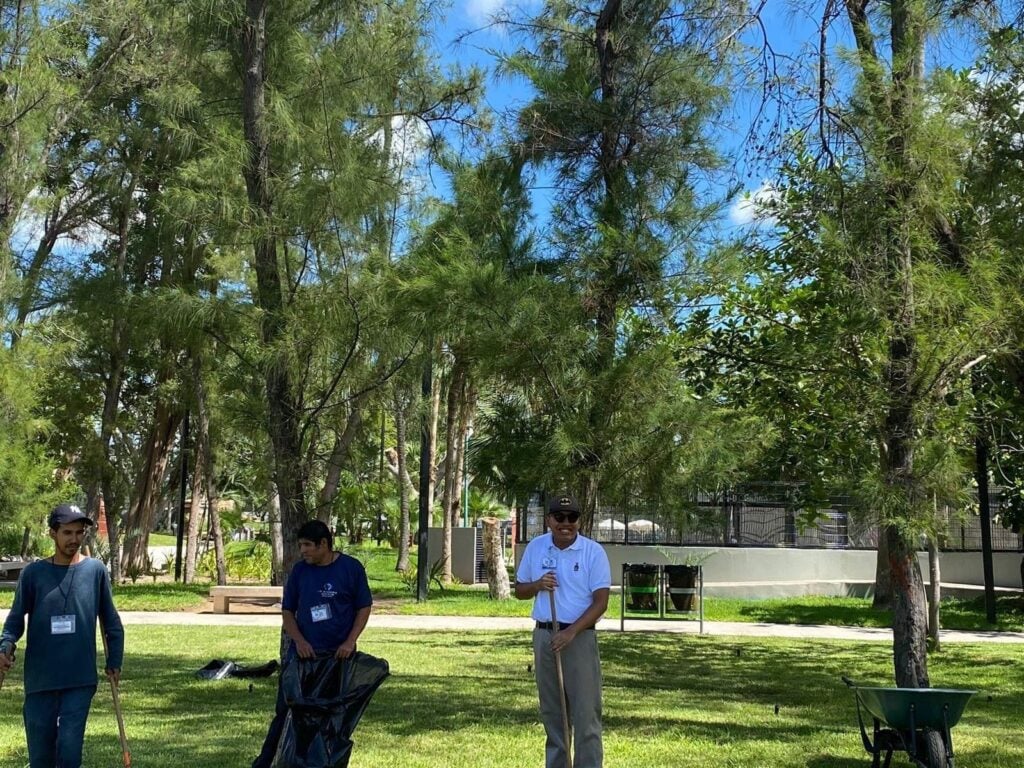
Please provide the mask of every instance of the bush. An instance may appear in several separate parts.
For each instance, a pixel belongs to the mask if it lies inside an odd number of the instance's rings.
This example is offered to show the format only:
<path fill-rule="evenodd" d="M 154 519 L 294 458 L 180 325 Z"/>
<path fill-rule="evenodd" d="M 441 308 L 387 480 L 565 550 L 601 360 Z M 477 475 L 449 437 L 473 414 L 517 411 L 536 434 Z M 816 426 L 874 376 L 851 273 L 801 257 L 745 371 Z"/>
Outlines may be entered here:
<path fill-rule="evenodd" d="M 21 552 L 24 530 L 20 525 L 0 525 L 0 556 L 19 556 Z M 30 534 L 28 556 L 33 557 L 46 557 L 53 553 L 53 542 L 45 532 L 33 530 Z"/>
<path fill-rule="evenodd" d="M 257 539 L 252 541 L 230 542 L 225 544 L 225 563 L 228 581 L 254 581 L 269 582 L 271 570 L 271 548 L 267 542 Z M 217 575 L 216 568 L 215 552 L 212 547 L 205 553 L 197 564 L 197 572 L 215 580 Z"/>

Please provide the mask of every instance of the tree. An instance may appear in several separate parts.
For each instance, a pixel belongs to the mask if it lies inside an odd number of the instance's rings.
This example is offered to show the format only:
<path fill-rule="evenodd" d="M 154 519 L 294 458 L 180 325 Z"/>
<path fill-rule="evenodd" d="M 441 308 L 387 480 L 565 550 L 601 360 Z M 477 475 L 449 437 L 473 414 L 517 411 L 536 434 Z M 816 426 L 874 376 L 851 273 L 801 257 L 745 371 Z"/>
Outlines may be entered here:
<path fill-rule="evenodd" d="M 847 92 L 822 47 L 818 87 L 818 121 L 795 133 L 792 161 L 785 166 L 771 209 L 780 224 L 757 255 L 765 265 L 745 292 L 757 321 L 741 323 L 756 330 L 735 348 L 756 360 L 757 350 L 782 352 L 774 377 L 797 373 L 797 386 L 779 385 L 776 392 L 814 406 L 807 412 L 819 425 L 798 430 L 809 437 L 838 426 L 823 419 L 839 415 L 838 436 L 829 452 L 843 464 L 815 463 L 803 470 L 836 469 L 860 485 L 861 497 L 869 500 L 881 523 L 880 560 L 892 573 L 894 621 L 894 668 L 898 686 L 927 687 L 925 595 L 917 555 L 921 535 L 936 536 L 935 501 L 963 496 L 970 472 L 963 450 L 973 444 L 973 431 L 963 401 L 957 398 L 975 361 L 1006 344 L 1006 325 L 999 311 L 1002 283 L 1010 277 L 1006 261 L 991 250 L 988 228 L 964 190 L 965 168 L 974 138 L 972 122 L 955 114 L 964 92 L 946 70 L 924 71 L 925 48 L 945 12 L 960 13 L 969 8 L 904 0 L 880 2 L 849 1 L 824 10 L 822 36 L 844 15 L 855 45 L 855 76 Z M 865 446 L 874 441 L 875 464 L 867 463 Z M 774 369 L 770 360 L 761 359 L 753 373 Z M 821 390 L 839 392 L 839 399 L 818 395 Z M 810 384 L 812 395 L 798 391 Z"/>
<path fill-rule="evenodd" d="M 520 30 L 533 44 L 504 59 L 505 70 L 526 77 L 538 96 L 519 113 L 515 127 L 516 151 L 535 168 L 549 174 L 555 189 L 549 239 L 537 247 L 555 281 L 537 310 L 545 331 L 525 336 L 534 347 L 519 351 L 518 370 L 529 373 L 543 410 L 535 422 L 545 469 L 535 477 L 551 490 L 569 485 L 581 495 L 584 531 L 589 529 L 600 505 L 658 504 L 658 497 L 638 492 L 661 480 L 644 476 L 649 467 L 678 467 L 676 461 L 652 462 L 652 457 L 679 455 L 701 413 L 711 413 L 691 399 L 673 364 L 674 332 L 682 325 L 705 266 L 697 242 L 716 205 L 698 190 L 718 162 L 710 146 L 709 127 L 724 103 L 735 45 L 736 19 L 744 19 L 742 3 L 702 2 L 582 2 L 549 1 L 539 16 Z"/>

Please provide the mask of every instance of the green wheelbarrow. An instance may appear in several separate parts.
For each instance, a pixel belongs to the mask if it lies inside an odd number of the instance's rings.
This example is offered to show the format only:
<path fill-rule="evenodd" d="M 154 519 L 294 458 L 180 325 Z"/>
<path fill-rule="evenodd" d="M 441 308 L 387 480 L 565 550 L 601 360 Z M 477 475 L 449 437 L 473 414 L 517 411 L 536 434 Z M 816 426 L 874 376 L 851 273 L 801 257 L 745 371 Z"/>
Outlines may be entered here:
<path fill-rule="evenodd" d="M 846 676 L 842 680 L 851 688 L 854 694 L 862 740 L 865 748 L 872 756 L 872 768 L 888 768 L 894 751 L 904 751 L 917 768 L 954 768 L 954 755 L 950 729 L 958 723 L 969 700 L 977 691 L 956 689 L 864 687 L 857 685 Z M 865 724 L 865 712 L 872 718 L 873 726 L 870 732 Z"/>

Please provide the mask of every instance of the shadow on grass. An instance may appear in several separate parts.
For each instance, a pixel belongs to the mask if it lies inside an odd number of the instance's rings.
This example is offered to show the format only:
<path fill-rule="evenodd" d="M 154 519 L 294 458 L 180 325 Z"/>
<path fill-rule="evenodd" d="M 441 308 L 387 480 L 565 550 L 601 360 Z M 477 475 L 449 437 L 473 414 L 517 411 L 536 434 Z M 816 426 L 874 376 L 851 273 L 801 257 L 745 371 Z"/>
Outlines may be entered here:
<path fill-rule="evenodd" d="M 827 755 L 818 755 L 808 759 L 807 766 L 810 768 L 863 768 L 866 764 L 865 760 L 859 760 L 847 758 L 839 758 Z"/>
<path fill-rule="evenodd" d="M 804 605 L 793 603 L 780 603 L 770 602 L 762 604 L 755 602 L 741 608 L 738 614 L 755 622 L 785 624 L 858 626 L 871 627 L 891 627 L 892 621 L 891 611 L 873 609 L 867 602 L 862 606 L 841 604 L 833 605 Z"/>
<path fill-rule="evenodd" d="M 975 630 L 1011 630 L 1020 631 L 1024 624 L 1024 594 L 1002 595 L 996 597 L 996 624 L 990 624 L 987 619 L 984 596 L 968 599 L 954 599 L 942 602 L 942 625 L 948 629 Z"/>

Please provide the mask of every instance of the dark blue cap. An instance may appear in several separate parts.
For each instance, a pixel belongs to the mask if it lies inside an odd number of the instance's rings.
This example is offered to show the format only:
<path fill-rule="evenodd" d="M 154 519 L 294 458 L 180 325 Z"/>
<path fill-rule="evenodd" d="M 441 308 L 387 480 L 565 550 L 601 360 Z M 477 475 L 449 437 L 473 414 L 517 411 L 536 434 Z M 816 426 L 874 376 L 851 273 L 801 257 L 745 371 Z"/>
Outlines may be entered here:
<path fill-rule="evenodd" d="M 93 520 L 84 514 L 78 506 L 69 504 L 60 504 L 53 509 L 49 517 L 49 526 L 52 530 L 61 526 L 81 521 L 90 526 L 94 524 Z"/>

